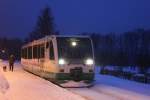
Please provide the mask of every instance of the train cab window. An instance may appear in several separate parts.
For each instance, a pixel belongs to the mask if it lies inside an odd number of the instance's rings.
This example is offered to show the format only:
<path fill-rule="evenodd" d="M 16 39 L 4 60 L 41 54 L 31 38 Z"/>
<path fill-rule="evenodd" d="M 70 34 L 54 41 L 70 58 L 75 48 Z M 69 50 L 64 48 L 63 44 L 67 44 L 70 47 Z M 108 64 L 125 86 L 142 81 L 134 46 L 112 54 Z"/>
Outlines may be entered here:
<path fill-rule="evenodd" d="M 28 59 L 32 59 L 32 47 L 29 47 L 28 50 Z"/>
<path fill-rule="evenodd" d="M 51 41 L 49 45 L 50 49 L 50 60 L 54 60 L 54 49 L 52 41 Z"/>

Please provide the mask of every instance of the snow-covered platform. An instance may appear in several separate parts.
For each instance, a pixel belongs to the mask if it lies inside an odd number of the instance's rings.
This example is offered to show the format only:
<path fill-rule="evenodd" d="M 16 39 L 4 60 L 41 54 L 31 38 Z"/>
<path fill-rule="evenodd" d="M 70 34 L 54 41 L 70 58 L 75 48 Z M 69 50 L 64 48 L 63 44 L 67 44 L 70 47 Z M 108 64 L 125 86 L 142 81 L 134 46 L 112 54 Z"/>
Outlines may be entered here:
<path fill-rule="evenodd" d="M 3 72 L 2 67 L 2 66 L 6 65 L 8 68 L 8 63 L 6 62 L 0 62 L 0 96 L 0 100 L 85 100 L 84 98 L 67 90 L 60 87 L 56 85 L 37 76 L 31 74 L 23 70 L 21 65 L 20 63 L 16 63 L 15 65 L 14 72 L 9 71 Z"/>

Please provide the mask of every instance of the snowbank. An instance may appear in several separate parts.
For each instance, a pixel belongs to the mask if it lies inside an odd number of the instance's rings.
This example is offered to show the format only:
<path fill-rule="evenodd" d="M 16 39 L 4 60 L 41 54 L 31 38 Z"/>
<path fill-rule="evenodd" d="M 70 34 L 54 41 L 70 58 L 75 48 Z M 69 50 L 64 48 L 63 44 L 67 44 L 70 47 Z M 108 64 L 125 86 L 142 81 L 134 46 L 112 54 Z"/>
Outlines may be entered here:
<path fill-rule="evenodd" d="M 6 79 L 0 70 L 0 92 L 4 94 L 5 94 L 8 89 L 9 89 L 9 85 Z"/>
<path fill-rule="evenodd" d="M 0 68 L 0 100 L 7 100 L 6 95 L 5 97 L 7 90 L 8 92 L 9 86 L 8 81 L 6 79 L 3 74 L 2 70 Z M 1 65 L 1 67 L 2 67 L 2 66 Z"/>

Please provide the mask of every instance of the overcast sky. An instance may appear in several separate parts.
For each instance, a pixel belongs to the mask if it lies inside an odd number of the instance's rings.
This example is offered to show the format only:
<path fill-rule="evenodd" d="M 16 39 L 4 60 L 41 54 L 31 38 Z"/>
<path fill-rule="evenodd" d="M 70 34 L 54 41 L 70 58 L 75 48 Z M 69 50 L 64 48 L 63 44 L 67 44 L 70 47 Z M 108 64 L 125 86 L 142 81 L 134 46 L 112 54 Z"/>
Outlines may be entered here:
<path fill-rule="evenodd" d="M 60 31 L 60 33 L 64 33 L 66 34 L 70 33 L 75 34 L 73 33 L 90 32 L 95 32 L 104 33 L 115 32 L 120 33 L 126 31 L 133 30 L 137 28 L 143 28 L 150 29 L 150 0 L 0 0 L 0 37 L 5 37 L 3 36 L 12 37 L 20 37 L 22 38 L 26 36 L 31 31 L 32 31 L 35 26 L 37 20 L 37 16 L 39 16 L 41 12 L 41 11 L 47 4 L 51 7 L 55 20 L 54 20 L 56 28 L 56 30 Z"/>

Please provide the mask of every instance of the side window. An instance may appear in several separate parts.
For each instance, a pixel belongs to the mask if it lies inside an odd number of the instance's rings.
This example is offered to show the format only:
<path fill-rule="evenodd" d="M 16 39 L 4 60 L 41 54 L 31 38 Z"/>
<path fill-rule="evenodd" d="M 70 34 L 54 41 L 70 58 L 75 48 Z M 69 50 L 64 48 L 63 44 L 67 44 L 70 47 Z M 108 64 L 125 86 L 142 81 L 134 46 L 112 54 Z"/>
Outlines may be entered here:
<path fill-rule="evenodd" d="M 22 58 L 24 58 L 25 60 L 26 56 L 25 53 L 25 49 L 22 49 Z"/>
<path fill-rule="evenodd" d="M 25 48 L 24 51 L 24 58 L 27 59 L 27 48 Z"/>
<path fill-rule="evenodd" d="M 29 47 L 28 50 L 28 59 L 32 59 L 32 47 Z"/>
<path fill-rule="evenodd" d="M 36 45 L 34 46 L 33 47 L 33 58 L 38 58 L 38 46 Z"/>
<path fill-rule="evenodd" d="M 24 58 L 24 49 L 21 49 L 21 58 Z"/>
<path fill-rule="evenodd" d="M 37 54 L 38 52 L 37 58 L 39 59 L 40 58 L 44 58 L 45 56 L 45 48 L 44 44 L 40 44 L 42 45 L 38 45 L 37 48 Z"/>
<path fill-rule="evenodd" d="M 54 49 L 52 41 L 51 40 L 49 45 L 50 49 L 50 60 L 54 60 Z"/>
<path fill-rule="evenodd" d="M 39 60 L 40 56 L 40 52 L 41 50 L 40 49 L 40 45 L 38 45 L 37 49 L 38 47 L 38 56 L 37 54 Z"/>
<path fill-rule="evenodd" d="M 39 57 L 44 58 L 45 54 L 45 48 L 43 43 L 40 47 L 41 51 L 40 49 L 41 52 L 40 53 L 41 56 Z"/>

